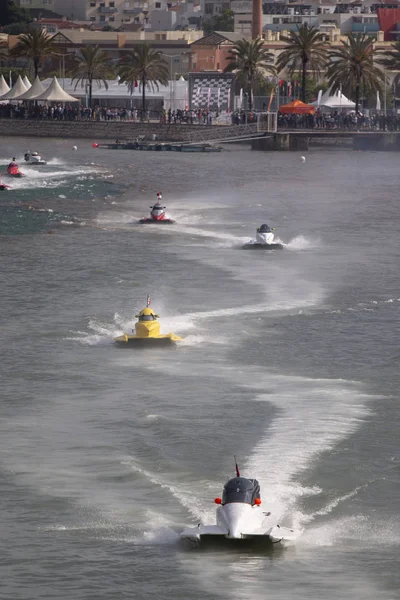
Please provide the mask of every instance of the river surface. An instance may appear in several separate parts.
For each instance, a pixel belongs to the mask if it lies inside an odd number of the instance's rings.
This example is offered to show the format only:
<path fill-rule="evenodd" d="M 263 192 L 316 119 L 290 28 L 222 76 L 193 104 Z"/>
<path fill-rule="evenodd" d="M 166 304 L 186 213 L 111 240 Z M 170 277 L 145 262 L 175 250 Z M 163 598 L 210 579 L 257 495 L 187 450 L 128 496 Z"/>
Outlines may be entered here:
<path fill-rule="evenodd" d="M 399 370 L 400 272 L 398 154 L 312 150 L 303 164 L 298 153 L 257 153 L 240 146 L 218 154 L 186 154 L 96 150 L 86 141 L 2 138 L 0 161 L 4 166 L 15 155 L 22 165 L 24 151 L 38 149 L 51 163 L 44 167 L 22 167 L 28 177 L 10 182 L 14 189 L 0 195 L 1 302 L 0 507 L 0 600 L 198 600 L 263 598 L 333 600 L 396 600 L 400 598 L 400 537 Z M 301 531 L 296 543 L 282 550 L 199 550 L 182 547 L 177 534 L 186 526 L 215 522 L 215 498 L 234 471 L 235 453 L 243 475 L 260 480 L 263 505 L 281 523 Z M 185 339 L 178 347 L 139 351 L 115 347 L 113 337 L 133 328 L 136 314 L 144 305 L 149 292 L 164 332 L 173 331 Z M 270 253 L 240 250 L 263 221 L 276 228 L 276 235 L 289 246 L 283 251 Z M 139 226 L 136 219 L 147 214 L 158 189 L 176 224 L 169 226 Z"/>

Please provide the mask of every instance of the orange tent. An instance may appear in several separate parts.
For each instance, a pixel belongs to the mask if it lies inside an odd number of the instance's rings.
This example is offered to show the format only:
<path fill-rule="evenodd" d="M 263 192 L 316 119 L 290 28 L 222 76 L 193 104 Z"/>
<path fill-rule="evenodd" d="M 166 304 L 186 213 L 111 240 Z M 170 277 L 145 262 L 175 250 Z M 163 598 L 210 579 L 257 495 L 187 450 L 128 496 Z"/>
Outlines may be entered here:
<path fill-rule="evenodd" d="M 315 111 L 314 106 L 306 104 L 299 100 L 295 100 L 287 104 L 280 106 L 279 111 L 285 114 L 289 113 L 302 114 L 309 114 L 313 115 Z"/>

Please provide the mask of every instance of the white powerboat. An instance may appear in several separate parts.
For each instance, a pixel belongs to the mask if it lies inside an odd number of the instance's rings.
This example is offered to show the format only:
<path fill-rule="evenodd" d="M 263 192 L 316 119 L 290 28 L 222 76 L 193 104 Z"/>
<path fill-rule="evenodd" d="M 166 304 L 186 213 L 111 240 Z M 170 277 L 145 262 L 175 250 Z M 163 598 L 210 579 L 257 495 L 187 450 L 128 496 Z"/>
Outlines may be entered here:
<path fill-rule="evenodd" d="M 25 162 L 29 164 L 36 165 L 46 165 L 47 163 L 46 161 L 42 159 L 40 154 L 37 152 L 32 152 L 28 151 L 24 156 Z"/>
<path fill-rule="evenodd" d="M 275 523 L 273 517 L 270 512 L 264 512 L 261 506 L 260 486 L 257 480 L 241 477 L 236 464 L 237 476 L 229 480 L 224 486 L 222 498 L 216 498 L 214 502 L 218 505 L 216 512 L 216 525 L 204 525 L 200 523 L 195 527 L 185 529 L 180 535 L 181 539 L 186 540 L 197 545 L 206 543 L 233 542 L 272 545 L 295 541 L 298 536 L 299 532 Z"/>
<path fill-rule="evenodd" d="M 267 224 L 263 224 L 257 229 L 256 234 L 256 240 L 251 240 L 243 246 L 243 249 L 251 249 L 274 250 L 280 250 L 284 248 L 284 244 L 275 241 L 275 237 L 273 232 L 275 228 L 270 228 Z"/>

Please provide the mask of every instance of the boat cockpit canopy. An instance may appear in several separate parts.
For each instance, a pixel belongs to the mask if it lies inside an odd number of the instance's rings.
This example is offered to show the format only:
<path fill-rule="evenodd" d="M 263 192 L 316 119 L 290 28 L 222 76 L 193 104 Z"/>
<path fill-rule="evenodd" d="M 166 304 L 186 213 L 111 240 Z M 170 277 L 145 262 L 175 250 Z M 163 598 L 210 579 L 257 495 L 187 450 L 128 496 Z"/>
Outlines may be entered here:
<path fill-rule="evenodd" d="M 249 479 L 242 477 L 238 477 L 231 479 L 225 484 L 223 492 L 222 504 L 235 503 L 245 503 L 253 505 L 256 498 L 260 498 L 260 485 L 256 479 Z"/>

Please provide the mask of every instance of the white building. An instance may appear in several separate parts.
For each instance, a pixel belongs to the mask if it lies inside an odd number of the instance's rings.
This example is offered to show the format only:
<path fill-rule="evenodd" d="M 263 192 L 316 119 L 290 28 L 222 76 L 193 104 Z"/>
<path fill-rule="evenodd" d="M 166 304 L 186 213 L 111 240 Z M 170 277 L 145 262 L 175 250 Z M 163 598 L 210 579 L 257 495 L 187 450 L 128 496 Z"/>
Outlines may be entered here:
<path fill-rule="evenodd" d="M 15 0 L 19 5 L 29 9 L 48 9 L 71 20 L 92 23 L 97 27 L 102 27 L 114 29 L 126 26 L 136 26 L 146 30 L 158 31 L 188 28 L 193 29 L 201 29 L 202 20 L 208 20 L 230 8 L 231 0 Z"/>
<path fill-rule="evenodd" d="M 177 14 L 175 11 L 167 10 L 155 10 L 150 13 L 149 24 L 150 30 L 155 31 L 163 31 L 174 30 L 176 27 L 177 18 Z"/>
<path fill-rule="evenodd" d="M 22 8 L 33 9 L 45 9 L 55 11 L 55 0 L 16 0 L 16 4 Z"/>
<path fill-rule="evenodd" d="M 148 16 L 151 11 L 165 9 L 169 8 L 172 5 L 164 0 L 17 0 L 18 4 L 23 7 L 30 9 L 46 9 L 51 10 L 71 20 L 90 22 L 99 26 L 109 26 L 113 28 L 117 28 L 124 24 L 137 24 L 146 27 L 148 24 Z"/>
<path fill-rule="evenodd" d="M 292 1 L 284 0 L 274 2 L 270 0 L 263 3 L 263 11 L 262 24 L 264 32 L 271 31 L 277 34 L 285 30 L 295 30 L 303 23 L 319 28 L 321 32 L 331 36 L 334 30 L 338 30 L 342 34 L 363 32 L 373 34 L 378 31 L 378 18 L 375 9 L 377 4 L 376 0 L 358 0 L 337 2 L 336 0 L 296 0 Z M 251 36 L 252 0 L 232 0 L 231 7 L 235 15 L 235 31 L 246 36 Z M 385 7 L 384 3 L 380 2 L 380 6 Z M 392 5 L 389 0 L 387 6 Z"/>

